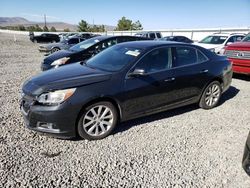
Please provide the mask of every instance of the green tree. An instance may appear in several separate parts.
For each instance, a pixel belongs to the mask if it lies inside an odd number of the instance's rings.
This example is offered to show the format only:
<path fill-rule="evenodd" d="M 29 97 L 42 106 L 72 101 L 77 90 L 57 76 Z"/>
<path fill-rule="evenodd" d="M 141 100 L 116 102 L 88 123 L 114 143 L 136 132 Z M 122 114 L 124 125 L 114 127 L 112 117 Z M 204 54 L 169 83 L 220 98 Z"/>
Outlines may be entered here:
<path fill-rule="evenodd" d="M 27 30 L 26 29 L 23 25 L 18 25 L 18 30 L 23 31 Z"/>
<path fill-rule="evenodd" d="M 43 31 L 42 27 L 41 29 L 37 23 L 35 26 L 35 31 L 43 32 L 41 31 Z"/>
<path fill-rule="evenodd" d="M 136 22 L 132 24 L 132 30 L 143 30 L 143 28 L 139 20 L 137 21 Z"/>
<path fill-rule="evenodd" d="M 70 29 L 69 28 L 65 28 L 64 31 L 65 32 L 70 32 Z"/>
<path fill-rule="evenodd" d="M 89 27 L 88 23 L 84 20 L 81 20 L 78 25 L 78 31 L 82 32 L 86 32 L 89 31 Z"/>
<path fill-rule="evenodd" d="M 50 30 L 52 32 L 56 32 L 57 31 L 55 27 L 53 25 Z"/>
<path fill-rule="evenodd" d="M 43 29 L 43 31 L 48 32 L 49 30 L 47 26 L 44 26 Z"/>
<path fill-rule="evenodd" d="M 118 23 L 116 29 L 116 30 L 121 31 L 131 30 L 132 28 L 132 20 L 125 18 L 127 17 L 122 17 L 119 21 L 118 19 Z"/>

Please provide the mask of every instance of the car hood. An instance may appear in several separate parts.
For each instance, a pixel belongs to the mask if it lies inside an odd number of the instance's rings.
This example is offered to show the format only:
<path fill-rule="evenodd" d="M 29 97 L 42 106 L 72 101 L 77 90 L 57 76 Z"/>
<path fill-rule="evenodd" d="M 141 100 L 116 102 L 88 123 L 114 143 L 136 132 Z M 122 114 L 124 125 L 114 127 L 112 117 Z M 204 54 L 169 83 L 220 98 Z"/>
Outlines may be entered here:
<path fill-rule="evenodd" d="M 249 48 L 250 50 L 250 42 L 238 42 L 228 45 L 228 48 L 232 48 L 230 47 L 235 48 Z"/>
<path fill-rule="evenodd" d="M 217 48 L 221 46 L 221 44 L 208 44 L 196 42 L 195 44 L 194 42 L 194 44 L 202 47 L 208 49 Z"/>
<path fill-rule="evenodd" d="M 62 89 L 77 87 L 105 81 L 110 79 L 111 77 L 111 73 L 91 68 L 81 64 L 82 63 L 74 63 L 76 64 L 69 65 L 55 69 L 49 70 L 27 80 L 23 85 L 23 92 L 28 95 L 32 96 L 36 96 L 48 91 Z"/>
<path fill-rule="evenodd" d="M 68 57 L 76 53 L 76 52 L 68 50 L 62 50 L 58 51 L 48 56 L 44 59 L 44 63 L 46 64 L 50 64 L 54 61 L 61 58 L 66 57 Z"/>
<path fill-rule="evenodd" d="M 61 47 L 65 45 L 64 43 L 59 42 L 57 43 L 53 43 L 42 45 L 40 46 L 47 49 L 52 49 L 54 47 Z"/>

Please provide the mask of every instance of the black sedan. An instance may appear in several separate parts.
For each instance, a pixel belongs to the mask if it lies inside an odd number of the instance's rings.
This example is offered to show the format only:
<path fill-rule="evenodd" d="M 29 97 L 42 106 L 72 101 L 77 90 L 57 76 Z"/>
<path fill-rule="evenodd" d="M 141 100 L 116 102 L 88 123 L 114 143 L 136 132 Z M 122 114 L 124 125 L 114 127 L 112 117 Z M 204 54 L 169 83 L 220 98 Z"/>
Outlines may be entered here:
<path fill-rule="evenodd" d="M 47 33 L 43 33 L 43 34 L 35 36 L 31 34 L 30 35 L 30 40 L 35 43 L 46 43 L 55 42 L 59 42 L 60 40 L 60 39 L 59 35 L 55 34 Z"/>
<path fill-rule="evenodd" d="M 159 40 L 168 41 L 182 42 L 185 43 L 193 43 L 193 40 L 190 39 L 184 36 L 167 36 L 162 38 Z"/>
<path fill-rule="evenodd" d="M 242 164 L 243 162 L 243 167 L 247 174 L 250 176 L 250 133 L 249 133 L 246 143 L 244 152 L 243 159 Z"/>
<path fill-rule="evenodd" d="M 102 51 L 103 50 L 118 43 L 126 42 L 131 41 L 146 40 L 150 40 L 142 37 L 128 36 L 97 36 L 77 44 L 67 50 L 62 50 L 55 53 L 45 58 L 41 65 L 41 69 L 44 71 L 53 68 L 58 68 L 59 66 L 68 65 L 68 64 L 86 60 Z"/>
<path fill-rule="evenodd" d="M 186 44 L 170 42 L 144 41 L 122 43 L 107 49 L 85 62 L 77 63 L 57 69 L 47 71 L 29 80 L 23 85 L 22 92 L 22 97 L 21 110 L 28 127 L 33 130 L 49 133 L 53 133 L 65 137 L 73 137 L 77 135 L 83 138 L 91 140 L 96 139 L 102 139 L 110 134 L 118 123 L 124 121 L 170 109 L 194 103 L 198 103 L 201 108 L 210 109 L 217 105 L 223 93 L 229 88 L 232 78 L 232 68 L 231 64 L 225 57 L 221 57 L 201 47 Z"/>

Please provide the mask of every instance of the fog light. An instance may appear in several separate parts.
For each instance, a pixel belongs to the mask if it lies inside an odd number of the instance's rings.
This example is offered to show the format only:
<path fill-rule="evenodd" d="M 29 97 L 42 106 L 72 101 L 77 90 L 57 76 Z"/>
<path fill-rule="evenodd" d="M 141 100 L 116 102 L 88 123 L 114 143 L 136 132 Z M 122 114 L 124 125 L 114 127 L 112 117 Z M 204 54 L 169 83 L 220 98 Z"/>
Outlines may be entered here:
<path fill-rule="evenodd" d="M 53 125 L 55 125 L 53 123 L 39 122 L 37 122 L 37 127 L 39 128 L 52 129 L 53 129 Z"/>
<path fill-rule="evenodd" d="M 56 129 L 56 124 L 52 123 L 42 122 L 37 122 L 37 129 L 41 131 L 52 133 L 59 133 L 60 131 L 60 129 Z"/>

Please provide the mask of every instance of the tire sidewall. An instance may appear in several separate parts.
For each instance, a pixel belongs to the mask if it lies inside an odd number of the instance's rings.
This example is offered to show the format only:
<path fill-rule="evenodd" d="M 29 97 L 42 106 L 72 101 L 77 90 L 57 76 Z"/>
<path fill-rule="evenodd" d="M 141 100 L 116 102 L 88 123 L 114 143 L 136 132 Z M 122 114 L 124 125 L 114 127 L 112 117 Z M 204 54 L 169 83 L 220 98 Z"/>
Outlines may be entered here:
<path fill-rule="evenodd" d="M 60 50 L 59 48 L 52 48 L 51 52 L 54 53 Z"/>
<path fill-rule="evenodd" d="M 97 140 L 102 139 L 108 136 L 114 129 L 115 128 L 118 121 L 118 114 L 116 109 L 112 103 L 108 102 L 99 102 L 90 105 L 84 109 L 81 113 L 80 117 L 77 123 L 77 131 L 79 136 L 84 139 L 91 140 Z M 97 106 L 100 105 L 106 106 L 112 111 L 113 115 L 113 122 L 112 126 L 106 133 L 99 136 L 92 136 L 86 133 L 86 131 L 84 129 L 82 124 L 84 117 L 89 110 L 95 106 Z"/>
<path fill-rule="evenodd" d="M 199 104 L 200 107 L 204 109 L 211 109 L 217 106 L 220 100 L 222 94 L 222 90 L 220 82 L 216 81 L 214 81 L 210 83 L 205 89 L 202 94 Z M 218 85 L 220 90 L 220 94 L 218 99 L 214 105 L 210 106 L 207 105 L 205 101 L 206 95 L 206 93 L 211 86 L 215 84 Z"/>

